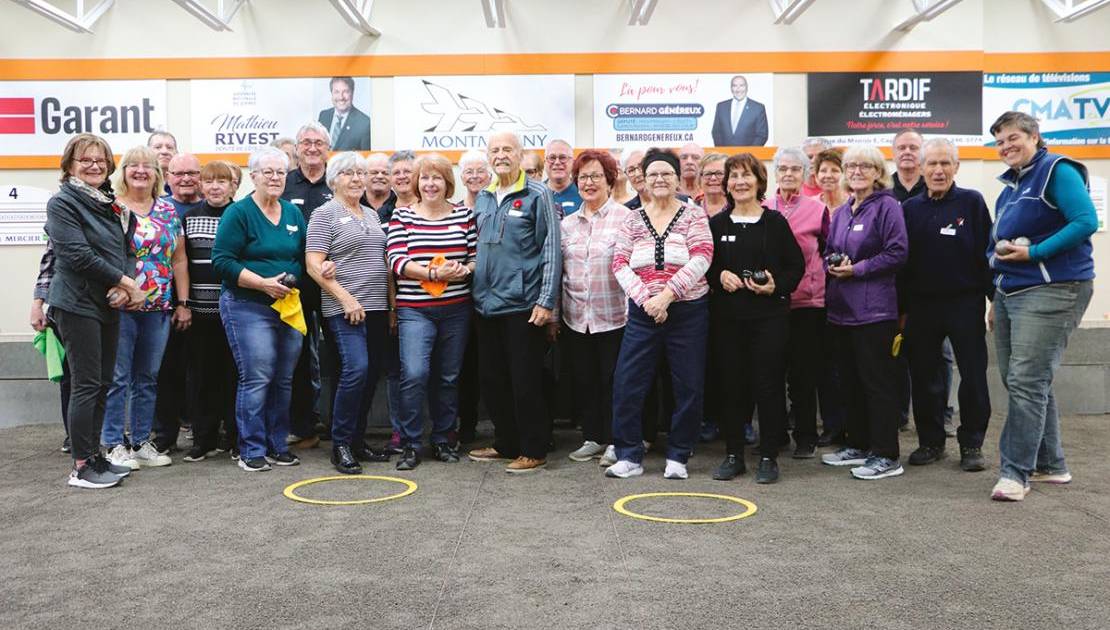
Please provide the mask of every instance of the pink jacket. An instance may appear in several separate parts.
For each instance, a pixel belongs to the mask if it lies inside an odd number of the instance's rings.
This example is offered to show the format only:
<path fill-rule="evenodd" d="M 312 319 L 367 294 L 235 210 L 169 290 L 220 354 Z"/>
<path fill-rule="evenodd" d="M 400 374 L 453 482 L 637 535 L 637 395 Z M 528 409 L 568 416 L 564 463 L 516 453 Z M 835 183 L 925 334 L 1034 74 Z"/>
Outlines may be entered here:
<path fill-rule="evenodd" d="M 824 204 L 810 197 L 795 194 L 789 202 L 785 202 L 777 190 L 769 207 L 782 213 L 787 219 L 805 259 L 805 272 L 797 288 L 791 295 L 791 308 L 820 308 L 825 306 L 825 274 L 822 258 L 822 249 L 828 233 L 829 216 Z"/>

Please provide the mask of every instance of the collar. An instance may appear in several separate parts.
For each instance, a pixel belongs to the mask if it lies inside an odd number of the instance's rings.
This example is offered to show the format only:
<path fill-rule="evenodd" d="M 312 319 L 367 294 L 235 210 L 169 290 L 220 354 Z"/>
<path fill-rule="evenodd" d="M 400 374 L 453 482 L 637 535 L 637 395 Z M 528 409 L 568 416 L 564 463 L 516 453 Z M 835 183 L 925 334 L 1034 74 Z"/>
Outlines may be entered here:
<path fill-rule="evenodd" d="M 323 184 L 326 186 L 326 169 L 324 175 L 319 180 L 313 181 L 307 177 L 302 168 L 298 167 L 296 170 L 290 171 L 289 176 L 295 178 L 300 182 L 304 182 L 311 186 L 317 186 Z"/>
<path fill-rule="evenodd" d="M 953 197 L 957 189 L 957 184 L 954 182 L 945 193 L 939 198 L 933 198 L 926 187 L 925 198 L 930 201 L 938 203 L 949 200 Z"/>
<path fill-rule="evenodd" d="M 508 193 L 514 193 L 523 190 L 526 186 L 526 175 L 521 168 L 517 179 Z M 492 182 L 485 190 L 496 195 L 499 189 L 498 180 L 495 176 Z"/>
<path fill-rule="evenodd" d="M 1002 183 L 1012 188 L 1018 187 L 1018 181 L 1030 171 L 1048 154 L 1047 147 L 1042 147 L 1036 151 L 1032 159 L 1028 164 L 1016 171 L 1012 167 L 996 178 Z"/>
<path fill-rule="evenodd" d="M 611 210 L 613 206 L 618 205 L 616 201 L 611 196 L 595 213 L 599 220 L 604 219 Z M 582 208 L 585 202 L 582 202 L 574 214 L 570 215 L 572 217 L 578 217 L 579 221 L 585 222 L 591 220 L 586 217 Z"/>

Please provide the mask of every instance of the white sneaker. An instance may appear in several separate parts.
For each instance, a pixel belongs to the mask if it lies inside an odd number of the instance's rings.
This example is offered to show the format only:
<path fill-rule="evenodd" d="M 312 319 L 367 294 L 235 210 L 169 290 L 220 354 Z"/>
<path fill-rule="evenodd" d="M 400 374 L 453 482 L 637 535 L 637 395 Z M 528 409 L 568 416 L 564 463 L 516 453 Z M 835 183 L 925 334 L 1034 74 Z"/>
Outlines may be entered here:
<path fill-rule="evenodd" d="M 167 466 L 173 463 L 171 459 L 168 455 L 160 454 L 152 442 L 148 441 L 142 444 L 138 450 L 133 452 L 135 459 L 140 467 L 156 467 Z"/>
<path fill-rule="evenodd" d="M 997 501 L 1009 501 L 1013 502 L 1022 501 L 1030 491 L 1030 487 L 1022 484 L 1014 480 L 1002 477 L 996 484 L 992 490 L 991 499 Z"/>
<path fill-rule="evenodd" d="M 132 470 L 137 470 L 140 466 L 132 450 L 123 444 L 119 444 L 111 449 L 106 455 L 107 460 L 114 465 L 128 468 Z"/>
<path fill-rule="evenodd" d="M 610 467 L 618 461 L 614 445 L 608 445 L 605 450 L 599 461 L 599 467 Z"/>
<path fill-rule="evenodd" d="M 568 455 L 569 459 L 578 462 L 586 462 L 599 457 L 606 451 L 606 447 L 594 441 L 585 440 L 582 446 Z"/>
<path fill-rule="evenodd" d="M 677 461 L 668 459 L 665 466 L 664 478 L 674 480 L 683 480 L 688 479 L 687 465 Z"/>
<path fill-rule="evenodd" d="M 609 477 L 622 478 L 622 479 L 642 475 L 644 471 L 642 465 L 626 460 L 621 460 L 606 468 L 605 475 Z"/>
<path fill-rule="evenodd" d="M 1029 482 L 1036 482 L 1054 484 L 1067 484 L 1072 481 L 1072 477 L 1071 473 L 1066 471 L 1060 472 L 1050 472 L 1034 471 L 1029 478 Z"/>

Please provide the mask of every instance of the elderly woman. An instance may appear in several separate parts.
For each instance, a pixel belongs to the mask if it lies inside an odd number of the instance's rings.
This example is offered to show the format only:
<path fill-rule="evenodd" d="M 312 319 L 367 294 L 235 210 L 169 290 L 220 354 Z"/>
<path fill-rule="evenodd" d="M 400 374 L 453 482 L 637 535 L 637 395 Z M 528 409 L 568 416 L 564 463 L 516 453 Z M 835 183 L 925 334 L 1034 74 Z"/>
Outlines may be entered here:
<path fill-rule="evenodd" d="M 847 447 L 822 456 L 822 462 L 834 466 L 854 466 L 850 472 L 855 478 L 872 480 L 901 475 L 904 470 L 899 462 L 897 376 L 895 360 L 898 311 L 895 281 L 897 272 L 907 261 L 907 237 L 902 209 L 890 190 L 891 182 L 881 153 L 876 147 L 859 146 L 848 149 L 844 156 L 844 169 L 851 198 L 832 218 L 825 253 L 825 263 L 829 277 L 826 287 L 826 308 L 848 410 Z"/>
<path fill-rule="evenodd" d="M 778 189 L 769 207 L 781 213 L 787 220 L 804 257 L 805 271 L 790 300 L 790 324 L 788 360 L 789 393 L 794 420 L 795 459 L 814 458 L 817 439 L 817 390 L 822 370 L 826 317 L 824 296 L 825 282 L 822 255 L 828 232 L 829 214 L 821 202 L 802 194 L 802 187 L 810 178 L 810 161 L 801 148 L 786 147 L 778 149 L 774 157 L 774 167 Z"/>
<path fill-rule="evenodd" d="M 488 160 L 482 151 L 470 150 L 463 154 L 458 163 L 461 179 L 467 192 L 461 204 L 467 208 L 474 208 L 478 193 L 490 184 L 492 175 L 488 164 Z"/>
<path fill-rule="evenodd" d="M 704 210 L 676 198 L 680 166 L 677 158 L 670 152 L 654 149 L 647 151 L 641 165 L 650 200 L 646 205 L 628 216 L 622 225 L 614 247 L 612 270 L 629 299 L 629 316 L 620 350 L 614 383 L 614 441 L 618 461 L 606 469 L 607 476 L 625 478 L 643 474 L 644 446 L 642 440 L 641 412 L 661 354 L 665 354 L 670 365 L 675 401 L 668 441 L 664 478 L 687 479 L 686 465 L 702 419 L 706 342 L 708 323 L 708 286 L 704 277 L 712 259 L 713 244 Z"/>
<path fill-rule="evenodd" d="M 1094 269 L 1090 236 L 1097 230 L 1097 215 L 1089 194 L 1087 168 L 1071 159 L 1047 151 L 1037 120 L 1026 114 L 1012 111 L 1003 114 L 990 126 L 1002 161 L 1010 168 L 999 178 L 1005 185 L 996 202 L 996 218 L 988 254 L 996 289 L 991 310 L 1000 372 L 1009 397 L 1008 410 L 1000 441 L 1001 468 L 999 480 L 991 492 L 994 500 L 1021 501 L 1029 491 L 1028 482 L 1069 483 L 1072 478 L 1064 459 L 1057 405 L 1051 385 L 1069 337 L 1079 323 L 1092 297 Z"/>
<path fill-rule="evenodd" d="M 386 461 L 389 457 L 365 446 L 366 424 L 386 350 L 391 304 L 390 274 L 386 265 L 385 250 L 386 237 L 376 212 L 360 203 L 366 190 L 367 161 L 355 152 L 344 152 L 333 157 L 327 164 L 326 180 L 335 197 L 315 210 L 309 224 L 306 245 L 306 263 L 308 274 L 321 285 L 324 322 L 335 341 L 340 361 L 340 372 L 332 409 L 332 463 L 339 472 L 356 475 L 362 470 L 360 461 Z M 326 275 L 323 271 L 325 260 L 334 266 Z"/>
<path fill-rule="evenodd" d="M 720 153 L 711 153 L 704 156 L 699 163 L 699 172 L 698 185 L 701 191 L 694 201 L 706 211 L 707 215 L 711 217 L 722 211 L 729 202 L 725 191 L 724 168 L 728 156 Z"/>
<path fill-rule="evenodd" d="M 454 207 L 449 200 L 454 191 L 454 178 L 451 163 L 441 156 L 420 157 L 415 166 L 417 204 L 395 210 L 388 232 L 388 258 L 391 269 L 398 278 L 396 297 L 401 370 L 400 426 L 402 431 L 402 453 L 397 464 L 398 470 L 411 470 L 420 463 L 419 452 L 423 434 L 422 410 L 426 401 L 432 421 L 431 453 L 440 462 L 455 463 L 459 458 L 450 434 L 456 425 L 458 406 L 458 381 L 468 336 L 471 314 L 470 276 L 474 269 L 477 236 L 473 213 L 468 206 Z"/>
<path fill-rule="evenodd" d="M 617 163 L 607 151 L 587 150 L 579 154 L 572 166 L 572 176 L 584 201 L 578 210 L 561 220 L 561 245 L 563 256 L 562 313 L 563 334 L 570 360 L 575 403 L 582 425 L 583 445 L 568 456 L 572 461 L 585 462 L 601 456 L 611 442 L 614 374 L 624 328 L 627 321 L 627 298 L 611 268 L 615 239 L 631 211 L 611 198 L 611 187 L 616 180 Z"/>
<path fill-rule="evenodd" d="M 761 205 L 767 190 L 767 173 L 762 163 L 749 152 L 731 156 L 725 163 L 726 185 L 729 199 L 725 210 L 709 221 L 714 245 L 714 257 L 707 278 L 714 291 L 711 302 L 718 361 L 715 372 L 730 375 L 722 386 L 726 400 L 723 415 L 727 454 L 713 477 L 719 480 L 729 480 L 744 472 L 744 425 L 750 423 L 753 404 L 758 411 L 760 426 L 759 460 L 756 483 L 775 483 L 779 477 L 777 457 L 785 430 L 785 387 L 787 343 L 790 323 L 790 297 L 805 272 L 804 258 L 786 217 Z"/>
<path fill-rule="evenodd" d="M 108 179 L 115 169 L 112 150 L 104 139 L 91 134 L 79 134 L 70 139 L 63 152 L 59 192 L 48 200 L 46 230 L 54 256 L 54 273 L 47 298 L 64 347 L 71 376 L 71 394 L 66 415 L 74 464 L 68 479 L 69 486 L 97 489 L 116 486 L 131 468 L 116 466 L 100 455 L 99 443 L 108 387 L 111 383 L 120 329 L 118 307 L 138 308 L 145 301 L 145 294 L 128 274 L 134 269 L 128 260 L 129 246 L 127 235 L 133 220 L 126 209 L 114 206 L 114 197 Z"/>
<path fill-rule="evenodd" d="M 280 300 L 288 308 L 291 287 L 304 272 L 305 226 L 303 215 L 295 205 L 282 199 L 289 163 L 286 155 L 278 149 L 267 147 L 252 153 L 248 165 L 255 192 L 226 208 L 218 227 L 212 252 L 212 265 L 221 279 L 220 314 L 239 375 L 236 399 L 236 417 L 239 434 L 240 468 L 249 472 L 270 470 L 270 465 L 289 466 L 299 464 L 299 459 L 288 450 L 287 442 L 293 372 L 303 345 L 304 333 L 285 321 L 274 305 Z"/>
<path fill-rule="evenodd" d="M 101 442 L 107 451 L 107 458 L 114 464 L 131 468 L 165 466 L 171 464 L 170 456 L 160 453 L 151 440 L 159 370 L 172 324 L 179 330 L 187 329 L 191 320 L 191 312 L 183 299 L 189 296 L 189 278 L 181 224 L 172 205 L 159 198 L 164 183 L 155 152 L 145 146 L 137 146 L 126 152 L 120 161 L 121 175 L 115 204 L 135 218 L 135 229 L 130 234 L 130 248 L 134 258 L 134 279 L 146 296 L 139 310 L 122 312 L 113 381 L 107 396 Z M 130 446 L 124 443 L 124 430 L 130 418 Z"/>

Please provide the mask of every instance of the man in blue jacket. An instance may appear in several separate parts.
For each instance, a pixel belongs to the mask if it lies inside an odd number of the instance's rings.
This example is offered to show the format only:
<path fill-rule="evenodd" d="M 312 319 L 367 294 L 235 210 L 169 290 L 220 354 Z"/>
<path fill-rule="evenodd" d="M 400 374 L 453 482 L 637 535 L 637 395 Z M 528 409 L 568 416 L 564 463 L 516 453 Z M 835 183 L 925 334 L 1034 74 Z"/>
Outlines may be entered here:
<path fill-rule="evenodd" d="M 487 154 L 496 178 L 486 190 L 479 192 L 474 209 L 478 229 L 477 264 L 473 278 L 472 293 L 477 315 L 481 392 L 495 425 L 494 446 L 471 451 L 468 456 L 475 461 L 512 460 L 505 470 L 510 473 L 527 473 L 545 467 L 550 428 L 542 390 L 543 358 L 546 346 L 544 327 L 555 322 L 554 313 L 559 292 L 562 268 L 558 214 L 550 191 L 541 183 L 529 179 L 521 169 L 522 147 L 519 137 L 510 132 L 494 133 L 487 142 Z"/>

